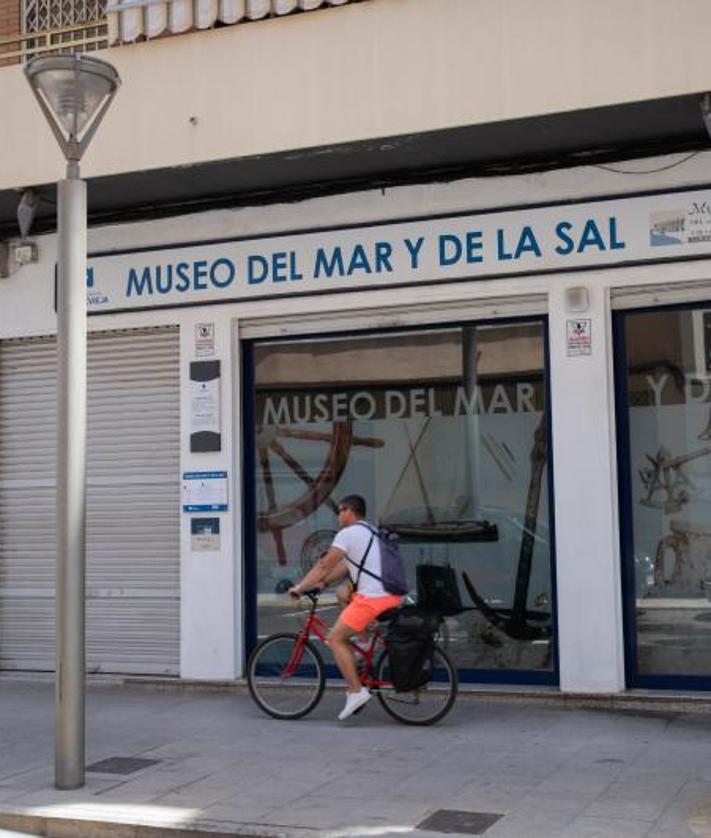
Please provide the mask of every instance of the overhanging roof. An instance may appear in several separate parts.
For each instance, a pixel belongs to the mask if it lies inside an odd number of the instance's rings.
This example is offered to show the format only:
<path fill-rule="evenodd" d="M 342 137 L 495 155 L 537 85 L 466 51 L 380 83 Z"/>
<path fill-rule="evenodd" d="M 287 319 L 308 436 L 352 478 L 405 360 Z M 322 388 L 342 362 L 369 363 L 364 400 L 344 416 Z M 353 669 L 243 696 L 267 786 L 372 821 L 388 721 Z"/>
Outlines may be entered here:
<path fill-rule="evenodd" d="M 325 194 L 399 184 L 477 176 L 491 176 L 612 161 L 710 147 L 697 96 L 691 95 L 487 124 L 306 149 L 272 155 L 247 157 L 178 168 L 155 169 L 91 179 L 88 187 L 90 224 L 123 222 L 173 215 L 209 208 L 280 202 Z M 19 237 L 16 215 L 20 195 L 14 190 L 0 191 L 0 240 Z M 55 185 L 47 184 L 37 188 L 41 200 L 32 233 L 48 232 L 56 227 Z"/>

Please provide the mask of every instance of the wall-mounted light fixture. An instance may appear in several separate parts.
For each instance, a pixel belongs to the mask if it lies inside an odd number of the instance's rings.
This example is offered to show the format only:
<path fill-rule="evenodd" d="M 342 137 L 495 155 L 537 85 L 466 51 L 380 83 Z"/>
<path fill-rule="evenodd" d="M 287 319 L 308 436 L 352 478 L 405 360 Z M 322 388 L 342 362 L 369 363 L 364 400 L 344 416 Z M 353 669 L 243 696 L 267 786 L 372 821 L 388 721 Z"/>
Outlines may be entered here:
<path fill-rule="evenodd" d="M 33 223 L 35 218 L 39 200 L 37 194 L 31 189 L 27 189 L 22 192 L 20 201 L 18 205 L 17 214 L 18 225 L 20 229 L 21 238 L 24 240 L 28 238 Z"/>
<path fill-rule="evenodd" d="M 587 311 L 589 304 L 589 293 L 587 288 L 583 286 L 570 287 L 565 289 L 565 304 L 567 312 L 576 313 Z"/>
<path fill-rule="evenodd" d="M 710 139 L 711 139 L 711 93 L 706 93 L 702 98 L 700 104 L 701 112 L 705 127 Z"/>

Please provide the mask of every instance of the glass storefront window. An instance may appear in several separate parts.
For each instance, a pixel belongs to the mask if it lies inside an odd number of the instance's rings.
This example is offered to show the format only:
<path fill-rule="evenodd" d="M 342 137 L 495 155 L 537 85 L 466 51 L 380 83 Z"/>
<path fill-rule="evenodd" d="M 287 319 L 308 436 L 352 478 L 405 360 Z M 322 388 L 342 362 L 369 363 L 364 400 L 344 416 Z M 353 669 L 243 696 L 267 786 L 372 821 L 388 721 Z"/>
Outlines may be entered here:
<path fill-rule="evenodd" d="M 626 559 L 634 590 L 633 627 L 635 670 L 633 676 L 711 676 L 711 447 L 711 310 L 699 308 L 691 310 L 661 310 L 624 315 L 629 429 L 630 503 L 632 514 L 632 549 Z"/>
<path fill-rule="evenodd" d="M 257 547 L 257 635 L 296 628 L 299 611 L 283 594 L 331 544 L 337 526 L 336 503 L 344 494 L 357 493 L 366 497 L 370 520 L 398 532 L 413 594 L 448 608 L 446 643 L 458 667 L 465 669 L 553 672 L 551 540 L 548 525 L 546 398 L 543 323 L 527 322 L 254 344 L 254 446 Z M 326 617 L 334 620 L 338 611 L 335 597 L 325 597 Z"/>

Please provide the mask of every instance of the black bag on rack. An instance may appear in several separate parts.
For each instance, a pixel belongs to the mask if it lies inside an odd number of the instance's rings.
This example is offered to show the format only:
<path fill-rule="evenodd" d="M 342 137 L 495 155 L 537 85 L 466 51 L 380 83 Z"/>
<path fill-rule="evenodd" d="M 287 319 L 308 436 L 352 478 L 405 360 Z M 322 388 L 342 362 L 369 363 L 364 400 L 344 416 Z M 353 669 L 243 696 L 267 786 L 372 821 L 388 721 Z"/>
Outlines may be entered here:
<path fill-rule="evenodd" d="M 455 569 L 449 565 L 419 564 L 416 568 L 417 596 L 418 605 L 437 612 L 443 616 L 451 616 L 460 613 L 464 610 L 461 599 Z"/>
<path fill-rule="evenodd" d="M 408 692 L 423 686 L 433 677 L 435 637 L 439 629 L 440 619 L 439 615 L 416 606 L 405 606 L 397 610 L 397 614 L 389 623 L 385 639 L 390 665 L 390 676 L 396 692 Z"/>

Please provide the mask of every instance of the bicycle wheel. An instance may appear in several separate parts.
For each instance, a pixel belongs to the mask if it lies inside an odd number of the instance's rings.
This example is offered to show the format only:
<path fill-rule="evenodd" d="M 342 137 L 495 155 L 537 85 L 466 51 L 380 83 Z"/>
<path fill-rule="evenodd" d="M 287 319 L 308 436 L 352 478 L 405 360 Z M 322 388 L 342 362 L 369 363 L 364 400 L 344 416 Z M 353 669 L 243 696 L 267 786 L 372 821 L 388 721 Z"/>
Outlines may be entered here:
<path fill-rule="evenodd" d="M 292 633 L 283 633 L 270 636 L 260 642 L 251 655 L 247 666 L 247 681 L 252 698 L 263 711 L 276 719 L 298 719 L 309 713 L 320 702 L 325 686 L 325 667 L 321 655 L 310 641 L 301 641 L 299 635 Z"/>
<path fill-rule="evenodd" d="M 435 646 L 433 679 L 423 686 L 411 692 L 396 692 L 392 686 L 380 686 L 377 691 L 378 700 L 389 715 L 403 723 L 413 725 L 430 725 L 442 719 L 453 707 L 458 690 L 458 679 L 457 672 L 449 658 L 439 646 Z M 375 670 L 377 681 L 389 684 L 391 680 L 388 652 L 386 648 L 378 659 Z"/>

